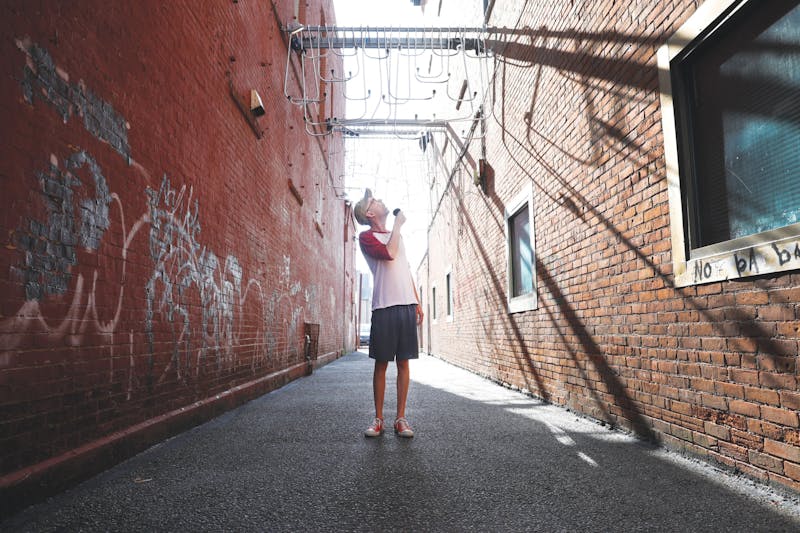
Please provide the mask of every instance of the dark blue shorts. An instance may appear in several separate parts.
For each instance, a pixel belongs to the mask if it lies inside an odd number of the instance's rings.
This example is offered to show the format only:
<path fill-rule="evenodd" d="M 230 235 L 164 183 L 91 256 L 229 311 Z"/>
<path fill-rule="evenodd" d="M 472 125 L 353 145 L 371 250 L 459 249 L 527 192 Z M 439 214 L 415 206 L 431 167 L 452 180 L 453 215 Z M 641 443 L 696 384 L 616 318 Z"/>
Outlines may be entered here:
<path fill-rule="evenodd" d="M 374 310 L 372 314 L 369 349 L 369 357 L 381 361 L 405 360 L 418 358 L 419 354 L 417 331 L 417 304 L 395 306 Z"/>

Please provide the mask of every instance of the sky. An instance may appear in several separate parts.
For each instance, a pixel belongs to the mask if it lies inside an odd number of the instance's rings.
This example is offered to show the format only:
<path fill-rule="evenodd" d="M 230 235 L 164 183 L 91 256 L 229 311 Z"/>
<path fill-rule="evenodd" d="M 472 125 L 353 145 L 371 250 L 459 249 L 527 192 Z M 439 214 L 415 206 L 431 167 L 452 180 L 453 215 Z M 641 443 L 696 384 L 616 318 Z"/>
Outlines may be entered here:
<path fill-rule="evenodd" d="M 414 5 L 410 0 L 333 0 L 337 26 L 363 26 L 372 25 L 415 26 L 423 25 L 422 8 Z"/>

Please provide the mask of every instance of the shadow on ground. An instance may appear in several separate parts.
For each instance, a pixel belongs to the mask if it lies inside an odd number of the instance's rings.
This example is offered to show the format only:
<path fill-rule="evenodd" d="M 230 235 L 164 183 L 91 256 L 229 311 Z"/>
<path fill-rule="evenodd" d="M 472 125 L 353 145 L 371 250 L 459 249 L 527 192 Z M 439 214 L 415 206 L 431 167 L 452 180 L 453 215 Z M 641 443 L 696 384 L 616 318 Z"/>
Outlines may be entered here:
<path fill-rule="evenodd" d="M 660 456 L 656 448 L 425 356 L 413 364 L 409 416 L 418 436 L 406 441 L 388 433 L 374 440 L 361 436 L 371 417 L 371 363 L 363 353 L 354 353 L 304 378 L 159 445 L 57 497 L 27 509 L 0 526 L 0 530 L 29 531 L 219 531 L 639 531 L 798 531 L 797 504 L 789 498 L 751 497 Z M 387 417 L 394 412 L 393 394 L 387 394 Z M 395 375 L 391 366 L 389 392 Z"/>

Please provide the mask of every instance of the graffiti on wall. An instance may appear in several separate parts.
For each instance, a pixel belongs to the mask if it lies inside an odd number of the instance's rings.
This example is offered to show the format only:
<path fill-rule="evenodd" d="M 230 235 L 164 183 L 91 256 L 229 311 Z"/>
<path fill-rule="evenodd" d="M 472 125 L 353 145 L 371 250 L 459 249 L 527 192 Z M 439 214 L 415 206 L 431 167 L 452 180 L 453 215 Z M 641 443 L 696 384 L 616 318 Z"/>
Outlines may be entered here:
<path fill-rule="evenodd" d="M 265 359 L 277 350 L 280 339 L 298 339 L 300 325 L 305 320 L 318 320 L 319 308 L 316 284 L 304 288 L 300 282 L 293 281 L 290 257 L 283 256 L 278 282 L 268 299 L 259 280 L 252 278 L 245 280 L 242 266 L 235 255 L 227 255 L 223 261 L 213 250 L 202 244 L 199 205 L 192 188 L 174 189 L 165 175 L 158 190 L 148 188 L 149 251 L 155 268 L 145 287 L 147 306 L 144 326 L 152 354 L 155 350 L 154 320 L 157 315 L 171 325 L 173 337 L 171 367 L 181 378 L 188 372 L 199 373 L 210 353 L 214 354 L 217 369 L 228 368 L 235 364 L 234 347 L 243 342 L 244 309 L 249 298 L 254 298 L 262 318 L 255 332 L 248 332 L 257 348 L 257 357 Z M 199 301 L 200 310 L 199 328 L 191 309 Z M 284 326 L 276 330 L 275 323 L 280 323 Z"/>
<path fill-rule="evenodd" d="M 234 340 L 233 329 L 235 306 L 244 303 L 242 296 L 242 269 L 237 258 L 230 254 L 223 264 L 214 252 L 200 243 L 199 203 L 193 196 L 193 189 L 173 189 L 166 174 L 158 191 L 147 188 L 150 227 L 149 238 L 149 252 L 154 265 L 153 272 L 145 287 L 147 307 L 144 327 L 152 354 L 155 350 L 153 324 L 156 313 L 172 325 L 173 341 L 171 366 L 180 378 L 192 367 L 197 371 L 204 362 L 210 349 L 218 349 L 217 368 L 232 362 Z M 193 330 L 192 299 L 196 295 L 200 303 L 201 321 L 199 331 Z M 258 281 L 250 280 L 257 288 Z"/>
<path fill-rule="evenodd" d="M 36 174 L 41 186 L 41 195 L 48 214 L 46 222 L 30 218 L 27 230 L 18 232 L 20 236 L 18 245 L 25 255 L 24 264 L 17 270 L 24 280 L 26 296 L 29 300 L 66 292 L 71 275 L 71 267 L 77 264 L 76 248 L 79 244 L 89 250 L 97 250 L 100 241 L 109 224 L 109 205 L 112 200 L 105 178 L 95 160 L 82 150 L 74 154 L 65 161 L 63 169 L 59 167 L 58 159 L 53 155 L 47 169 Z M 75 190 L 83 185 L 77 171 L 88 168 L 94 183 L 95 196 L 82 199 L 77 207 L 74 202 Z"/>
<path fill-rule="evenodd" d="M 54 108 L 66 123 L 75 115 L 81 117 L 85 128 L 96 138 L 107 143 L 124 157 L 129 159 L 131 155 L 127 137 L 128 124 L 120 114 L 107 102 L 101 99 L 85 87 L 82 82 L 70 83 L 68 74 L 56 66 L 52 58 L 46 50 L 34 43 L 28 38 L 16 40 L 17 47 L 26 54 L 26 65 L 23 72 L 22 89 L 25 100 L 31 105 L 36 100 L 42 100 Z"/>
<path fill-rule="evenodd" d="M 237 366 L 237 347 L 243 343 L 257 348 L 247 355 L 253 371 L 279 350 L 298 354 L 302 345 L 299 333 L 302 321 L 319 322 L 319 287 L 314 284 L 304 286 L 293 278 L 290 258 L 284 255 L 277 277 L 263 271 L 249 278 L 236 254 L 220 255 L 202 242 L 200 206 L 192 188 L 174 186 L 165 173 L 157 190 L 149 187 L 143 191 L 146 208 L 129 228 L 126 224 L 124 206 L 118 194 L 110 190 L 109 182 L 123 183 L 106 175 L 97 159 L 86 151 L 77 149 L 63 160 L 54 154 L 37 174 L 39 197 L 44 207 L 45 218 L 28 215 L 14 233 L 14 245 L 23 257 L 11 269 L 11 277 L 24 286 L 25 300 L 17 312 L 0 322 L 0 365 L 8 364 L 10 351 L 20 349 L 34 338 L 40 346 L 80 346 L 89 341 L 87 335 L 99 335 L 109 355 L 109 379 L 114 379 L 114 348 L 128 344 L 128 399 L 142 376 L 148 387 L 173 375 L 185 382 L 205 368 L 226 370 Z M 21 88 L 28 104 L 43 100 L 67 120 L 75 114 L 82 116 L 88 130 L 124 156 L 127 163 L 149 177 L 149 173 L 131 158 L 126 133 L 127 123 L 110 105 L 93 95 L 82 82 L 68 84 L 69 75 L 57 67 L 45 49 L 22 39 L 17 44 L 27 57 Z M 143 299 L 145 303 L 142 320 L 149 358 L 147 369 L 136 369 L 135 332 L 120 320 L 125 299 Z M 145 236 L 151 265 L 143 287 L 131 287 L 127 276 L 130 248 Z M 81 257 L 118 255 L 118 279 L 99 290 L 97 280 L 115 276 Z M 53 297 L 70 296 L 71 300 L 55 319 L 43 311 L 42 304 Z M 157 344 L 161 346 L 166 332 L 170 352 L 169 363 L 156 370 Z M 87 115 L 96 116 L 95 107 L 105 110 L 105 125 L 97 129 Z M 122 243 L 107 243 L 109 234 L 122 235 Z M 267 297 L 261 279 L 270 279 L 271 294 Z M 99 296 L 114 303 L 100 308 Z M 104 309 L 112 315 L 101 319 Z"/>
<path fill-rule="evenodd" d="M 796 238 L 789 238 L 722 254 L 710 258 L 698 259 L 688 261 L 685 277 L 690 276 L 691 283 L 702 283 L 726 280 L 796 269 L 800 268 L 800 241 Z"/>

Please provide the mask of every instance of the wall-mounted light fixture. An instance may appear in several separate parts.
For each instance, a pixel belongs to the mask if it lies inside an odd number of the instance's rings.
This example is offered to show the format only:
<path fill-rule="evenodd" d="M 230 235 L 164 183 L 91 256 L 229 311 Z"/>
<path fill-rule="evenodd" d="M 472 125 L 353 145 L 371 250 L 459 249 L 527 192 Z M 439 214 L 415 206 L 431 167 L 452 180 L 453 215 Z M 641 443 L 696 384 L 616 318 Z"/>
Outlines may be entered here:
<path fill-rule="evenodd" d="M 248 105 L 244 98 L 238 94 L 234 88 L 233 81 L 233 74 L 229 71 L 225 73 L 228 78 L 230 96 L 258 139 L 263 138 L 263 133 L 256 122 L 255 117 L 264 115 L 265 111 L 260 98 L 255 90 L 251 90 L 251 101 L 248 113 Z M 253 106 L 253 94 L 257 100 L 257 106 L 262 110 L 258 114 Z"/>
<path fill-rule="evenodd" d="M 259 95 L 255 89 L 252 89 L 250 93 L 250 110 L 253 115 L 257 117 L 264 116 L 265 112 L 262 101 Z"/>

